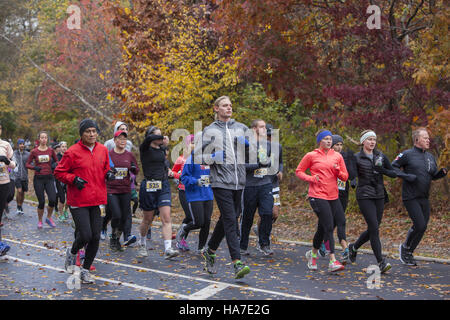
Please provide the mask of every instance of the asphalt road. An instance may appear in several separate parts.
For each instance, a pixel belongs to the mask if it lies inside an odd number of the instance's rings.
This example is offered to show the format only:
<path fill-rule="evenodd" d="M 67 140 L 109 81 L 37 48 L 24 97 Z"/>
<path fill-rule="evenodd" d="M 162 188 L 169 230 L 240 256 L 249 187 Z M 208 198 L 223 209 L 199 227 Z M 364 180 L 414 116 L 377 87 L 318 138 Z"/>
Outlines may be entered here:
<path fill-rule="evenodd" d="M 78 288 L 73 276 L 64 272 L 65 249 L 73 242 L 73 230 L 69 223 L 57 223 L 57 227 L 53 229 L 46 225 L 41 230 L 37 230 L 37 215 L 35 207 L 24 204 L 25 215 L 15 216 L 15 203 L 10 203 L 12 220 L 5 220 L 2 232 L 3 240 L 12 247 L 0 264 L 0 300 L 55 299 L 60 300 L 180 300 L 300 300 L 315 299 L 338 300 L 366 300 L 393 299 L 448 300 L 450 291 L 450 269 L 447 264 L 419 261 L 417 267 L 404 266 L 398 260 L 388 259 L 393 267 L 387 274 L 381 275 L 378 287 L 368 288 L 367 279 L 376 274 L 366 273 L 367 267 L 377 262 L 372 254 L 359 254 L 356 263 L 347 266 L 345 270 L 332 274 L 327 271 L 327 258 L 320 259 L 318 271 L 307 270 L 305 254 L 310 248 L 296 244 L 277 243 L 272 244 L 275 254 L 267 258 L 255 249 L 255 240 L 251 238 L 250 249 L 251 255 L 241 259 L 251 267 L 251 273 L 239 280 L 235 279 L 225 240 L 221 245 L 217 253 L 218 274 L 213 276 L 204 273 L 202 257 L 196 252 L 198 232 L 192 232 L 187 240 L 192 250 L 170 260 L 163 259 L 163 243 L 159 226 L 153 226 L 152 239 L 149 243 L 153 248 L 146 259 L 136 259 L 136 247 L 131 247 L 120 253 L 110 253 L 108 240 L 102 241 L 94 264 L 97 269 L 94 273 L 97 283 Z M 133 224 L 133 233 L 137 234 L 137 224 Z"/>

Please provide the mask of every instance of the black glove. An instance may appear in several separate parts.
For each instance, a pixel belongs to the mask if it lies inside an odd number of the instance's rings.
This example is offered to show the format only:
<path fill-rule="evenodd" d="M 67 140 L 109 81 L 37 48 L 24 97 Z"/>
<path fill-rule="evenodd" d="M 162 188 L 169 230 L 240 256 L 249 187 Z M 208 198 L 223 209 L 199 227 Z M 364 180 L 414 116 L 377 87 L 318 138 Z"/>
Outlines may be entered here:
<path fill-rule="evenodd" d="M 0 162 L 4 162 L 7 166 L 8 165 L 10 164 L 10 160 L 5 156 L 0 156 Z"/>
<path fill-rule="evenodd" d="M 76 176 L 74 180 L 73 181 L 73 185 L 74 183 L 76 187 L 80 190 L 82 190 L 85 186 L 84 184 L 88 183 L 88 182 L 81 178 L 77 176 Z"/>
<path fill-rule="evenodd" d="M 115 180 L 115 174 L 116 170 L 114 169 L 109 170 L 106 174 L 106 180 L 109 181 Z"/>
<path fill-rule="evenodd" d="M 378 173 L 382 174 L 386 172 L 385 168 L 382 166 L 374 166 L 374 170 Z"/>
<path fill-rule="evenodd" d="M 137 168 L 135 163 L 131 162 L 130 169 L 130 171 L 134 174 L 136 174 L 137 170 Z"/>
<path fill-rule="evenodd" d="M 351 180 L 350 184 L 353 189 L 356 188 L 357 184 L 357 179 L 356 178 L 352 180 Z"/>
<path fill-rule="evenodd" d="M 42 168 L 38 166 L 36 166 L 33 168 L 36 172 L 40 172 Z"/>

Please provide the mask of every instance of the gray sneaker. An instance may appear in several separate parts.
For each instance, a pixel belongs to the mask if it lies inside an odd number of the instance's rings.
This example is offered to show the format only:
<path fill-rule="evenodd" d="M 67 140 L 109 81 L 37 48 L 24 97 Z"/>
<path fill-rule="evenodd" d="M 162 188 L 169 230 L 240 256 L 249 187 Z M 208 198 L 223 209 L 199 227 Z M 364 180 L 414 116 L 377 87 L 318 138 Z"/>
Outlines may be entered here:
<path fill-rule="evenodd" d="M 208 252 L 208 248 L 205 247 L 202 252 L 202 257 L 203 257 L 205 261 L 205 265 L 204 270 L 211 274 L 216 274 L 217 272 L 215 268 L 214 267 L 216 256 L 216 254 L 209 254 Z"/>
<path fill-rule="evenodd" d="M 86 284 L 91 284 L 95 283 L 95 279 L 91 276 L 90 271 L 83 268 L 82 268 L 80 272 L 80 279 L 81 283 Z"/>
<path fill-rule="evenodd" d="M 243 255 L 249 256 L 250 255 L 250 251 L 249 253 L 248 249 L 243 250 L 245 249 L 240 249 L 240 254 Z"/>
<path fill-rule="evenodd" d="M 76 255 L 71 254 L 71 248 L 67 248 L 66 253 L 65 266 L 65 270 L 70 273 L 73 273 L 74 271 L 74 267 L 76 263 Z"/>
<path fill-rule="evenodd" d="M 163 258 L 168 259 L 178 256 L 179 254 L 178 250 L 175 250 L 171 247 L 170 247 L 165 251 L 164 256 L 165 257 Z"/>
<path fill-rule="evenodd" d="M 177 243 L 180 242 L 183 237 L 184 239 L 185 234 L 184 230 L 184 226 L 187 224 L 182 223 L 177 232 L 176 237 L 176 241 Z"/>
<path fill-rule="evenodd" d="M 273 255 L 274 252 L 273 251 L 270 247 L 269 245 L 267 246 L 262 246 L 260 249 L 261 252 L 266 256 Z"/>

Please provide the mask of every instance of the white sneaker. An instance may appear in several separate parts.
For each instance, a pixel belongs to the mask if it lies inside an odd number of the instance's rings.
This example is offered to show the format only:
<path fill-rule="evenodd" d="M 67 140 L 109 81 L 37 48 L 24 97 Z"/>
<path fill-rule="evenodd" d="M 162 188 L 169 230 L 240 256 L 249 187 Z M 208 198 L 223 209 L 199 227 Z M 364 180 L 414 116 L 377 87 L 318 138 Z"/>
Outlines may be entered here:
<path fill-rule="evenodd" d="M 148 255 L 147 249 L 145 245 L 139 245 L 138 251 L 137 254 L 138 257 L 147 257 Z"/>
<path fill-rule="evenodd" d="M 315 259 L 314 257 L 313 259 L 312 254 L 312 250 L 308 250 L 305 255 L 308 261 L 307 260 L 307 265 L 310 270 L 317 270 L 317 255 Z"/>
<path fill-rule="evenodd" d="M 178 250 L 175 250 L 171 247 L 170 247 L 165 251 L 164 256 L 165 257 L 163 258 L 168 259 L 178 256 L 179 254 Z"/>
<path fill-rule="evenodd" d="M 91 284 L 95 283 L 95 279 L 91 276 L 90 271 L 83 268 L 82 268 L 80 272 L 80 277 L 81 283 L 86 284 Z"/>

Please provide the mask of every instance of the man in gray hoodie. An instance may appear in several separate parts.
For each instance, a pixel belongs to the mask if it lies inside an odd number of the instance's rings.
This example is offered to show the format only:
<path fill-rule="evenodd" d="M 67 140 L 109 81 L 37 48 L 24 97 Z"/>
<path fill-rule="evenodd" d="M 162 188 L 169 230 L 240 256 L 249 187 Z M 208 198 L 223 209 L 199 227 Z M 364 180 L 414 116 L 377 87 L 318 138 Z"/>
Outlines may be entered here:
<path fill-rule="evenodd" d="M 114 129 L 114 134 L 118 131 L 125 131 L 127 134 L 128 132 L 128 125 L 124 122 L 119 121 L 115 124 Z M 108 140 L 103 144 L 107 147 L 108 151 L 109 151 L 115 148 L 114 138 L 112 138 Z M 133 144 L 130 140 L 127 140 L 127 143 L 125 149 L 130 152 L 132 152 Z"/>
<path fill-rule="evenodd" d="M 238 220 L 241 210 L 242 195 L 246 180 L 246 173 L 245 158 L 248 151 L 249 143 L 245 136 L 249 131 L 248 127 L 232 119 L 232 105 L 228 96 L 222 96 L 215 101 L 214 110 L 217 116 L 217 120 L 203 130 L 202 141 L 195 141 L 194 162 L 210 165 L 210 180 L 216 202 L 220 211 L 220 216 L 206 248 L 201 252 L 206 264 L 205 269 L 210 273 L 216 273 L 214 266 L 216 256 L 215 252 L 225 236 L 231 258 L 234 265 L 235 279 L 241 278 L 250 272 L 249 268 L 240 261 L 241 257 L 240 253 L 239 240 Z"/>

